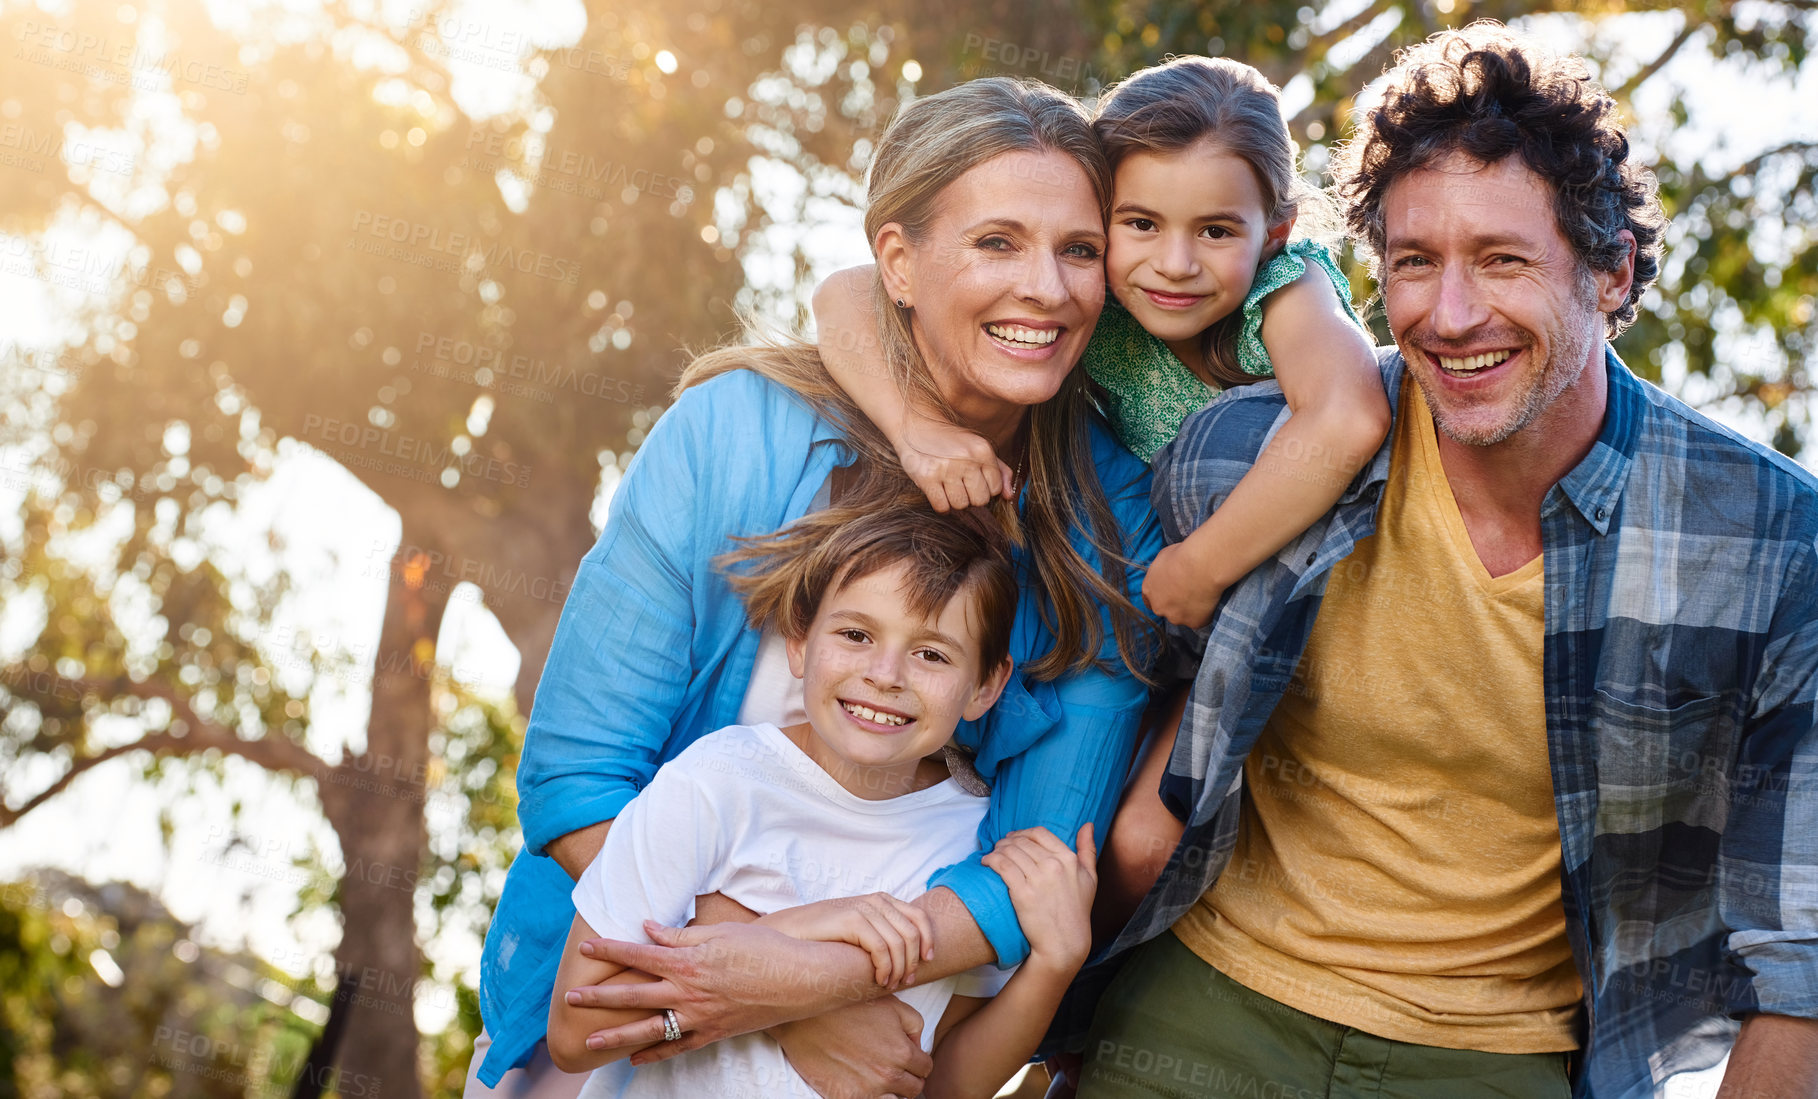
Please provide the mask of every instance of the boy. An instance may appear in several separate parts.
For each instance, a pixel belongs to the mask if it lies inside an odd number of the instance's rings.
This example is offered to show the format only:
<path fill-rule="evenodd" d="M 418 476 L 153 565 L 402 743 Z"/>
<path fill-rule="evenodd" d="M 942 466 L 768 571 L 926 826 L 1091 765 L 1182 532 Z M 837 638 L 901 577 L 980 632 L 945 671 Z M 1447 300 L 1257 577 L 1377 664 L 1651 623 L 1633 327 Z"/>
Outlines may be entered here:
<path fill-rule="evenodd" d="M 583 1096 L 813 1095 L 769 1037 L 749 1034 L 637 1069 L 623 1062 L 638 1048 L 591 1049 L 590 1033 L 644 1015 L 569 1005 L 567 990 L 612 979 L 623 968 L 579 955 L 578 943 L 598 935 L 641 941 L 643 921 L 686 923 L 698 895 L 718 893 L 760 914 L 763 922 L 797 938 L 850 942 L 871 952 L 880 978 L 923 1017 L 922 1044 L 935 1056 L 926 1096 L 991 1096 L 1029 1058 L 1090 944 L 1088 913 L 1096 880 L 1089 824 L 1080 831 L 1078 855 L 1042 828 L 1012 833 L 984 860 L 1004 878 L 1033 953 L 1011 977 L 988 967 L 919 987 L 911 982 L 929 930 L 924 915 L 909 905 L 932 872 L 971 854 L 988 801 L 962 789 L 938 755 L 961 720 L 977 720 L 995 703 L 1011 672 L 1009 636 L 1018 593 L 1003 534 L 988 516 L 943 517 L 919 506 L 881 511 L 823 510 L 727 556 L 750 567 L 736 579 L 754 629 L 775 629 L 784 640 L 791 674 L 802 680 L 805 721 L 789 726 L 731 726 L 704 737 L 668 763 L 618 817 L 598 857 L 576 884 L 574 920 L 550 1007 L 548 1042 L 553 1061 L 566 1072 L 594 1069 Z M 758 980 L 812 979 L 806 974 L 760 974 Z M 668 1013 L 672 1033 L 685 1031 L 687 1019 Z"/>

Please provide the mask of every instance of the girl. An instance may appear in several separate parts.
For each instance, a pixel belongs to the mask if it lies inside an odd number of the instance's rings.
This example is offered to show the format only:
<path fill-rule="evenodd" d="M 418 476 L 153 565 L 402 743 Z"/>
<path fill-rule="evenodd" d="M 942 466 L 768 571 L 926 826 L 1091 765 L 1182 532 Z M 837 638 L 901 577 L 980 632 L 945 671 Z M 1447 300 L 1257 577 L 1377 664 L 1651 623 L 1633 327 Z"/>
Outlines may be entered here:
<path fill-rule="evenodd" d="M 1390 415 L 1370 343 L 1350 305 L 1349 286 L 1327 249 L 1312 240 L 1289 240 L 1302 205 L 1317 195 L 1300 180 L 1276 89 L 1255 68 L 1227 59 L 1184 57 L 1141 71 L 1105 93 L 1094 126 L 1116 173 L 1105 266 L 1111 295 L 1082 360 L 1123 443 L 1146 461 L 1172 439 L 1185 419 L 1227 387 L 1275 375 L 1293 415 L 1226 503 L 1183 543 L 1164 549 L 1150 568 L 1142 591 L 1152 611 L 1181 626 L 1203 627 L 1226 588 L 1293 540 L 1334 504 L 1351 478 L 1387 435 Z M 885 374 L 856 335 L 876 327 L 868 315 L 871 268 L 855 268 L 830 277 L 813 299 L 823 359 L 862 409 L 887 431 L 907 471 L 938 510 L 982 504 L 994 495 L 1014 496 L 1014 475 L 983 440 L 908 402 L 891 386 L 868 384 Z M 1009 347 L 1041 346 L 1055 337 L 1044 331 L 996 325 L 988 335 Z M 916 245 L 938 250 L 958 242 L 922 241 Z M 1026 293 L 1044 293 L 1034 272 Z"/>
<path fill-rule="evenodd" d="M 1351 478 L 1388 435 L 1390 413 L 1370 342 L 1350 305 L 1350 288 L 1327 249 L 1311 240 L 1290 240 L 1301 207 L 1319 196 L 1300 180 L 1277 89 L 1252 67 L 1228 59 L 1183 57 L 1141 71 L 1104 94 L 1093 126 L 1115 171 L 1106 259 L 1109 302 L 1081 359 L 1122 442 L 1146 462 L 1175 437 L 1184 419 L 1226 388 L 1274 374 L 1292 414 L 1228 499 L 1186 540 L 1161 550 L 1141 588 L 1150 610 L 1182 627 L 1204 626 L 1227 587 L 1289 544 L 1336 503 Z M 973 506 L 1016 491 L 1019 478 L 979 436 L 954 427 L 875 379 L 886 376 L 857 334 L 876 328 L 865 292 L 874 278 L 863 268 L 838 273 L 816 293 L 814 304 L 824 362 L 874 422 L 888 432 L 905 469 L 938 509 Z M 1180 827 L 1155 794 L 1180 715 L 1176 710 L 1141 762 L 1104 854 L 1101 896 L 1113 907 L 1134 906 L 1170 855 Z M 990 325 L 986 335 L 1007 348 L 1037 348 L 1059 336 L 1050 326 Z M 1034 304 L 1050 291 L 1051 278 L 1032 254 L 1020 294 Z M 936 250 L 991 243 L 998 227 L 983 223 L 959 241 L 921 240 L 914 247 Z M 1113 912 L 1100 912 L 1100 930 L 1122 924 Z"/>

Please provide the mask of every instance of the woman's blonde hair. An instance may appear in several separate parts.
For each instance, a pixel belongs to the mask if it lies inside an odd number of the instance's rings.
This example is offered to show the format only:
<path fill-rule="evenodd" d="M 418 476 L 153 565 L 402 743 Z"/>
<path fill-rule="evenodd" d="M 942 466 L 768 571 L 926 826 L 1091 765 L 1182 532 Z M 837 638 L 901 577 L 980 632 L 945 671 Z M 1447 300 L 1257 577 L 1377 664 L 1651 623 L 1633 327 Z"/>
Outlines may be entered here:
<path fill-rule="evenodd" d="M 1054 397 L 1029 409 L 1026 504 L 1019 535 L 1036 573 L 1042 616 L 1056 638 L 1055 648 L 1025 668 L 1041 680 L 1098 666 L 1107 635 L 1099 607 L 1107 608 L 1119 656 L 1134 675 L 1145 678 L 1153 646 L 1152 624 L 1127 595 L 1129 560 L 1093 459 L 1090 425 L 1097 414 L 1083 370 L 1071 371 Z M 1038 81 L 983 77 L 914 102 L 903 108 L 881 140 L 870 171 L 866 228 L 873 245 L 883 225 L 898 223 L 912 242 L 921 239 L 939 212 L 939 197 L 949 185 L 973 168 L 1011 152 L 1060 152 L 1081 166 L 1103 211 L 1109 208 L 1111 172 L 1084 110 L 1070 97 Z M 715 350 L 698 357 L 682 374 L 676 392 L 735 369 L 750 369 L 787 387 L 841 428 L 857 455 L 855 483 L 842 505 L 899 500 L 905 480 L 892 447 L 827 373 L 814 345 L 793 337 Z M 953 416 L 913 338 L 909 313 L 890 301 L 879 279 L 873 291 L 881 341 L 892 380 L 909 400 Z M 1084 534 L 1101 562 L 1094 570 L 1073 543 L 1074 531 Z"/>

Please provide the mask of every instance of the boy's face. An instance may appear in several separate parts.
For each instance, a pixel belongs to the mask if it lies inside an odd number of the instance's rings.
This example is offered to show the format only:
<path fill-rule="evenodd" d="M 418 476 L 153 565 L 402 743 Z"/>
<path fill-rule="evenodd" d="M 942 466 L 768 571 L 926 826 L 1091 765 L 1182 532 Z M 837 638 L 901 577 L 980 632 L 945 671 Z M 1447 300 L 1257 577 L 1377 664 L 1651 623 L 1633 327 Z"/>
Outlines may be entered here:
<path fill-rule="evenodd" d="M 846 776 L 828 765 L 837 761 L 858 768 L 908 768 L 948 742 L 960 720 L 982 717 L 996 699 L 1009 675 L 1009 660 L 981 678 L 975 600 L 969 590 L 957 594 L 936 616 L 924 618 L 910 609 L 902 593 L 905 568 L 899 564 L 839 586 L 826 594 L 805 638 L 786 643 L 792 672 L 804 680 L 804 706 L 816 738 L 836 759 L 816 759 L 844 784 Z M 869 783 L 861 796 L 878 796 L 885 788 Z"/>

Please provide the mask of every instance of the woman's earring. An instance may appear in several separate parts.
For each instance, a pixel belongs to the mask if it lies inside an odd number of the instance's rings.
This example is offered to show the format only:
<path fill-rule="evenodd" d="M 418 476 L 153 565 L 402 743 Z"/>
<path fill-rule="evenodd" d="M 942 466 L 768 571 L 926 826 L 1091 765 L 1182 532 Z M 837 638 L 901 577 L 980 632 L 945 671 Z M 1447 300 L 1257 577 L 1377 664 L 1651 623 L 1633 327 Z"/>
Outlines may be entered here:
<path fill-rule="evenodd" d="M 906 299 L 902 297 L 897 297 L 896 302 L 899 308 L 907 308 L 907 304 Z"/>

